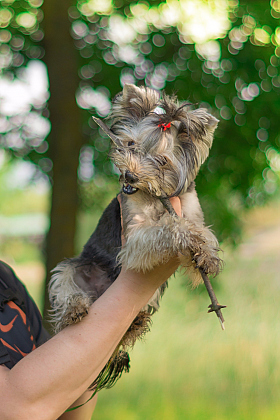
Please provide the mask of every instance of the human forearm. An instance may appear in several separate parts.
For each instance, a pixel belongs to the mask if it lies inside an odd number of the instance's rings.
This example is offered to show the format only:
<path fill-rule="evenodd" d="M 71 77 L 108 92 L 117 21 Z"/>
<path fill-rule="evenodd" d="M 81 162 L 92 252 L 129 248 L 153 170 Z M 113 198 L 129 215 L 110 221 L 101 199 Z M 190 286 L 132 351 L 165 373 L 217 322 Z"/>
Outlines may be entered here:
<path fill-rule="evenodd" d="M 92 418 L 92 414 L 94 410 L 97 400 L 97 394 L 92 398 L 91 399 L 92 393 L 92 391 L 86 391 L 81 397 L 72 404 L 70 408 L 74 408 L 73 410 L 65 412 L 62 416 L 59 417 L 59 420 L 89 420 Z M 79 406 L 82 405 L 81 407 Z"/>
<path fill-rule="evenodd" d="M 98 375 L 112 354 L 132 321 L 140 310 L 147 302 L 160 283 L 167 279 L 177 267 L 174 262 L 160 267 L 152 273 L 140 274 L 122 272 L 113 285 L 93 304 L 87 317 L 80 323 L 66 328 L 59 334 L 18 363 L 11 371 L 7 371 L 5 375 L 5 383 L 0 383 L 2 397 L 9 414 L 11 409 L 17 406 L 21 407 L 19 419 L 31 418 L 42 419 L 56 419 L 75 400 L 82 394 Z M 25 412 L 29 413 L 24 417 Z M 13 417 L 3 417 L 3 419 Z"/>

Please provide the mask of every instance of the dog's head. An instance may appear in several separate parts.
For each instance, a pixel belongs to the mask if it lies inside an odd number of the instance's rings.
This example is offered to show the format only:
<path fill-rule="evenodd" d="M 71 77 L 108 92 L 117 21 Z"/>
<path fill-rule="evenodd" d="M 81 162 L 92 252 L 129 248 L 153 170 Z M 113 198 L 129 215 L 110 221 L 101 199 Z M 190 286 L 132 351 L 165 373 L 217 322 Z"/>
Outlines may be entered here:
<path fill-rule="evenodd" d="M 135 194 L 139 189 L 155 196 L 164 197 L 176 196 L 184 192 L 196 176 L 201 165 L 208 156 L 213 140 L 213 136 L 218 120 L 201 108 L 193 111 L 188 110 L 188 104 L 179 104 L 176 98 L 164 95 L 161 100 L 159 93 L 153 89 L 127 84 L 119 94 L 115 97 L 109 117 L 112 121 L 110 130 L 104 122 L 94 117 L 94 119 L 113 141 L 111 156 L 112 160 L 121 172 L 120 180 L 125 194 Z"/>

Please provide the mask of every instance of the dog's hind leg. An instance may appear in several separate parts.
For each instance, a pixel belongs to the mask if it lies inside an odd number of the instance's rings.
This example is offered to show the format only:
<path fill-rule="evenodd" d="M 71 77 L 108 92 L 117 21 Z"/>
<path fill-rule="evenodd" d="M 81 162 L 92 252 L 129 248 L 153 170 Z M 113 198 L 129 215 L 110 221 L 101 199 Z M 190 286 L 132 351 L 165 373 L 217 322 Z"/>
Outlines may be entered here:
<path fill-rule="evenodd" d="M 78 286 L 75 281 L 76 271 L 76 264 L 74 259 L 70 259 L 62 262 L 53 270 L 53 274 L 50 282 L 49 289 L 50 300 L 52 308 L 51 312 L 51 316 L 55 332 L 57 332 L 69 325 L 79 322 L 83 317 L 87 315 L 91 302 L 89 295 Z"/>

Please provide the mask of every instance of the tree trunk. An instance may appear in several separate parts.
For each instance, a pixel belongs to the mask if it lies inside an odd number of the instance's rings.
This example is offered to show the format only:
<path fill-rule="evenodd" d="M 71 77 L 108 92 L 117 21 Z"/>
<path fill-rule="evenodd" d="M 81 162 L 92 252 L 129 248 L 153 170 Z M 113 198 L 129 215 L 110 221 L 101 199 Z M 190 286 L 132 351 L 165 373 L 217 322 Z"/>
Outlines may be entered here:
<path fill-rule="evenodd" d="M 49 154 L 53 164 L 53 179 L 52 198 L 50 216 L 51 223 L 46 242 L 46 284 L 44 316 L 46 318 L 49 305 L 47 286 L 50 275 L 50 270 L 54 268 L 56 264 L 66 258 L 74 256 L 74 240 L 76 228 L 76 219 L 78 203 L 77 196 L 77 170 L 79 158 L 79 153 L 82 143 L 82 134 L 80 130 L 80 113 L 75 100 L 75 94 L 79 81 L 77 72 L 78 66 L 78 53 L 74 46 L 70 33 L 70 22 L 68 18 L 68 9 L 71 4 L 70 0 L 48 0 L 43 3 L 45 36 L 44 43 L 46 53 L 45 60 L 48 70 L 50 89 L 49 111 L 52 129 L 49 138 Z"/>

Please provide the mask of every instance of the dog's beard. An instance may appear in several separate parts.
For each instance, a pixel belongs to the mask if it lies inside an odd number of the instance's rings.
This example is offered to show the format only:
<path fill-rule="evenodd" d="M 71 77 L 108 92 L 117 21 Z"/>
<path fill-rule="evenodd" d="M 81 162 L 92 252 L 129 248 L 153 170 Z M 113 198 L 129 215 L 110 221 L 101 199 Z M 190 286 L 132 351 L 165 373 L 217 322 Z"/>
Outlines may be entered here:
<path fill-rule="evenodd" d="M 162 197 L 170 197 L 178 195 L 185 190 L 194 177 L 188 174 L 186 160 L 182 155 L 181 159 L 172 155 L 172 159 L 167 156 L 160 156 L 142 155 L 126 150 L 116 149 L 111 155 L 112 159 L 121 172 L 120 178 L 120 182 L 122 186 L 122 190 L 125 194 L 130 195 L 134 194 L 139 190 L 143 191 L 153 196 Z M 131 174 L 135 180 L 127 179 L 126 174 Z"/>

